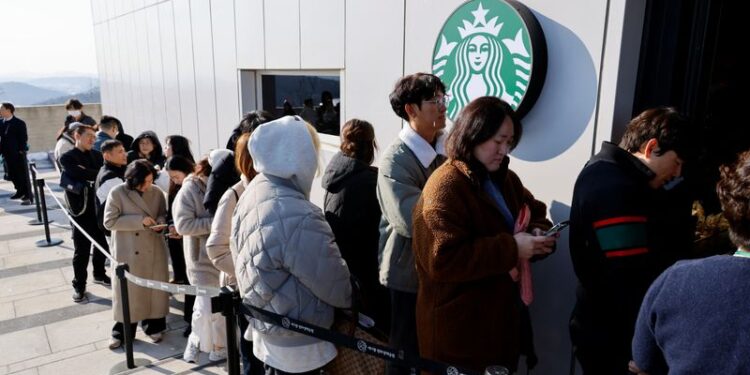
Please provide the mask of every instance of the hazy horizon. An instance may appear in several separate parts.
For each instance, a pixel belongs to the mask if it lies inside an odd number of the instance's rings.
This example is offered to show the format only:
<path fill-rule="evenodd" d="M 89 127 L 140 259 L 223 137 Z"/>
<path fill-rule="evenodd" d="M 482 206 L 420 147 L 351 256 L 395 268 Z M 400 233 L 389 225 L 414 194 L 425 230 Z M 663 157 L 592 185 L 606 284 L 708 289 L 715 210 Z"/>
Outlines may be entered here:
<path fill-rule="evenodd" d="M 36 78 L 80 76 L 98 77 L 90 0 L 26 0 L 22 1 L 12 0 L 0 0 L 0 33 L 3 37 L 2 49 L 3 59 L 0 59 L 0 82 L 9 81 L 20 81 Z"/>

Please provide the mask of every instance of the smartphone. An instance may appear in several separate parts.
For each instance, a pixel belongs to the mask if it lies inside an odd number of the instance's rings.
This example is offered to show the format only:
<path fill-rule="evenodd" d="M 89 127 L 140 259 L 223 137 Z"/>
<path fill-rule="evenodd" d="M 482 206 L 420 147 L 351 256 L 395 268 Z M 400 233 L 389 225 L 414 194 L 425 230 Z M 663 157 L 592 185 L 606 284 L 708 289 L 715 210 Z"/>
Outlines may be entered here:
<path fill-rule="evenodd" d="M 569 225 L 569 221 L 565 220 L 567 221 L 563 221 L 556 224 L 544 233 L 545 236 L 551 236 L 557 233 L 558 233 L 564 229 Z"/>
<path fill-rule="evenodd" d="M 168 227 L 168 224 L 158 224 L 154 225 L 148 227 L 151 229 L 160 229 Z"/>

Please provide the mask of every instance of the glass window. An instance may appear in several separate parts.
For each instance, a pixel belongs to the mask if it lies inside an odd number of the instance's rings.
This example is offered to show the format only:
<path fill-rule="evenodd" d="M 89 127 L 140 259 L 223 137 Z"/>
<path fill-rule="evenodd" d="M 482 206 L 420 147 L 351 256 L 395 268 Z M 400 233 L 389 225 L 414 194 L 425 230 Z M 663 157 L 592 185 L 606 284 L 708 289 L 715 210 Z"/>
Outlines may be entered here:
<path fill-rule="evenodd" d="M 271 75 L 263 74 L 261 80 L 263 109 L 272 113 L 277 117 L 288 115 L 298 115 L 311 124 L 321 133 L 339 135 L 340 129 L 340 78 L 336 76 L 310 75 Z"/>

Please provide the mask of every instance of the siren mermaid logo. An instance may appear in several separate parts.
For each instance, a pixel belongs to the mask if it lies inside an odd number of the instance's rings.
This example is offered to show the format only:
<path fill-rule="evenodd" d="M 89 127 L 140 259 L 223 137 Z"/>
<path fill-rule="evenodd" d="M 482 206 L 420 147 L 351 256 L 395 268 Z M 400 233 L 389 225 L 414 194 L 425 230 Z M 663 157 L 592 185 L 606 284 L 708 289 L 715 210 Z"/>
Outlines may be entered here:
<path fill-rule="evenodd" d="M 522 5 L 514 1 L 484 0 L 474 0 L 466 3 L 457 9 L 445 23 L 434 49 L 432 70 L 435 75 L 441 78 L 447 88 L 447 94 L 451 97 L 447 110 L 448 116 L 454 119 L 461 109 L 472 100 L 481 96 L 495 96 L 502 99 L 518 110 L 530 91 L 530 86 L 542 85 L 545 71 L 540 72 L 542 83 L 534 76 L 540 73 L 535 69 L 535 64 L 539 64 L 535 59 L 539 54 L 537 48 L 542 49 L 543 68 L 546 72 L 546 50 L 541 29 L 531 13 Z M 529 100 L 530 104 L 524 106 L 526 111 L 536 98 Z M 537 96 L 540 87 L 536 87 L 535 93 Z"/>

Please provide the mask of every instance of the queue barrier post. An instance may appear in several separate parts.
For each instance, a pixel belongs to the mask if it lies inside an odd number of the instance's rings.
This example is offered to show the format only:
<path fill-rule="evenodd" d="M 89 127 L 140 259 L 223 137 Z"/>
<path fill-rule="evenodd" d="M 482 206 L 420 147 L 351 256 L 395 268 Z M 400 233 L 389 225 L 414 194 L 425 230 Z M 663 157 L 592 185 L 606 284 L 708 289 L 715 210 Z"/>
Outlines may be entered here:
<path fill-rule="evenodd" d="M 49 222 L 47 212 L 46 200 L 44 192 L 45 183 L 45 179 L 37 179 L 36 184 L 40 193 L 39 194 L 39 200 L 41 204 L 41 211 L 45 232 L 45 239 L 43 240 L 36 241 L 36 247 L 46 247 L 55 246 L 60 244 L 64 241 L 62 239 L 52 238 L 50 236 Z"/>
<path fill-rule="evenodd" d="M 32 183 L 30 183 L 34 196 L 34 202 L 35 202 L 37 218 L 29 221 L 28 224 L 33 225 L 40 225 L 44 224 L 42 217 L 39 195 L 39 191 L 38 187 L 36 183 L 37 178 L 35 162 L 29 162 L 29 169 Z"/>

